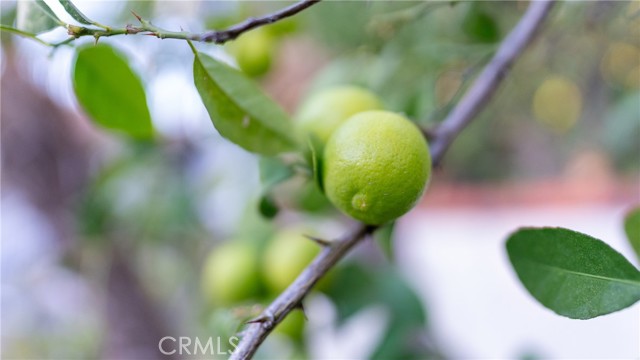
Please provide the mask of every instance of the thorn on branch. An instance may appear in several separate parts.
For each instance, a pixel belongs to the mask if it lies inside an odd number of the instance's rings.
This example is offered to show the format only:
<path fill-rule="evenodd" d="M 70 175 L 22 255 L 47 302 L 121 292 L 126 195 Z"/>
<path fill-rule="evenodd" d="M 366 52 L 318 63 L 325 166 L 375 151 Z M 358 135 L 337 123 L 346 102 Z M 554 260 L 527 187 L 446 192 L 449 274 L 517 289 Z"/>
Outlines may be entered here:
<path fill-rule="evenodd" d="M 302 302 L 300 302 L 296 307 L 296 309 L 299 309 L 303 314 L 305 320 L 308 321 L 308 319 L 305 308 Z"/>
<path fill-rule="evenodd" d="M 246 324 L 252 324 L 257 323 L 261 324 L 266 328 L 272 328 L 274 323 L 274 317 L 272 314 L 268 313 L 264 313 L 259 316 L 246 322 Z"/>
<path fill-rule="evenodd" d="M 136 19 L 141 22 L 142 22 L 142 18 L 136 13 L 135 13 L 132 9 L 131 12 Z"/>
<path fill-rule="evenodd" d="M 314 242 L 323 247 L 327 247 L 332 245 L 332 241 L 324 239 L 310 235 L 306 234 L 303 234 L 304 237 Z"/>

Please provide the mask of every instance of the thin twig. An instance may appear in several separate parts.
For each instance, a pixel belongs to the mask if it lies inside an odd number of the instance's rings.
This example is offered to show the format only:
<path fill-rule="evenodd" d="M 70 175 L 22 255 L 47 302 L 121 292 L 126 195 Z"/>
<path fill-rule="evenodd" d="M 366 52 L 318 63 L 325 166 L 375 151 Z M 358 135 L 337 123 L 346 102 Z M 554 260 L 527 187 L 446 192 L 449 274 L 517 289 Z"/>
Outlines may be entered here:
<path fill-rule="evenodd" d="M 448 146 L 466 125 L 481 111 L 491 98 L 509 68 L 533 38 L 555 1 L 533 1 L 520 21 L 503 42 L 495 55 L 476 80 L 471 88 L 437 130 L 431 143 L 432 162 L 439 165 Z M 277 324 L 283 320 L 289 312 L 299 306 L 304 298 L 311 290 L 314 284 L 318 281 L 355 245 L 369 234 L 375 231 L 376 227 L 361 225 L 356 231 L 343 239 L 338 240 L 323 248 L 321 252 L 287 289 L 264 310 L 260 317 L 264 321 L 248 324 L 237 347 L 229 360 L 243 360 L 250 359 Z"/>
<path fill-rule="evenodd" d="M 53 44 L 45 41 L 37 37 L 37 35 L 35 34 L 24 31 L 4 25 L 0 24 L 0 31 L 4 31 L 15 34 L 16 35 L 34 40 L 39 43 L 43 45 L 49 46 L 53 46 Z"/>
<path fill-rule="evenodd" d="M 323 248 L 319 254 L 286 290 L 267 307 L 259 317 L 260 321 L 248 324 L 242 335 L 242 339 L 229 360 L 250 359 L 261 344 L 277 324 L 281 322 L 291 311 L 299 307 L 305 295 L 309 293 L 314 285 L 358 242 L 377 228 L 373 226 L 360 225 L 353 233 L 342 239 L 335 241 Z"/>
<path fill-rule="evenodd" d="M 252 29 L 265 25 L 273 23 L 292 16 L 321 1 L 319 0 L 304 0 L 291 5 L 271 14 L 261 17 L 248 19 L 243 22 L 230 27 L 224 30 L 218 31 L 212 31 L 205 33 L 200 36 L 199 41 L 206 42 L 213 42 L 219 44 L 225 43 L 225 42 L 236 38 L 243 33 Z"/>
<path fill-rule="evenodd" d="M 434 139 L 431 144 L 431 154 L 434 159 L 434 166 L 439 165 L 445 152 L 457 136 L 478 114 L 485 106 L 498 88 L 507 72 L 515 61 L 534 37 L 536 33 L 540 28 L 542 22 L 549 12 L 554 1 L 532 1 L 527 11 L 516 26 L 502 43 L 497 52 L 475 81 L 469 90 L 436 130 Z"/>
<path fill-rule="evenodd" d="M 79 38 L 89 36 L 94 37 L 97 42 L 100 37 L 108 37 L 120 35 L 151 35 L 161 39 L 175 39 L 200 42 L 223 44 L 231 40 L 235 39 L 242 34 L 255 28 L 274 23 L 292 16 L 304 10 L 321 1 L 322 0 L 303 0 L 272 13 L 256 18 L 250 18 L 240 23 L 223 30 L 217 30 L 207 31 L 203 33 L 194 33 L 183 31 L 172 31 L 161 28 L 142 18 L 133 12 L 133 14 L 140 23 L 140 26 L 128 25 L 123 28 L 110 27 L 94 22 L 91 24 L 100 27 L 95 28 L 69 24 L 64 24 L 64 26 L 71 37 L 58 44 L 54 44 L 46 42 L 38 38 L 33 34 L 28 34 L 16 29 L 4 26 L 0 30 L 13 32 L 19 35 L 28 37 L 44 45 L 56 47 L 59 45 L 67 44 Z"/>

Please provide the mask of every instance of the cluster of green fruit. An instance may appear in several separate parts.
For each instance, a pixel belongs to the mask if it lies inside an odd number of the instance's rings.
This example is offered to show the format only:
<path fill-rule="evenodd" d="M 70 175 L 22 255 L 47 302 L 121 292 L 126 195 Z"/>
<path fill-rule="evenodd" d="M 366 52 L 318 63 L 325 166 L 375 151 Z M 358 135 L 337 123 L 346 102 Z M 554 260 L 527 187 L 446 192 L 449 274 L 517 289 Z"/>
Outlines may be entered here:
<path fill-rule="evenodd" d="M 282 292 L 314 258 L 319 251 L 319 246 L 303 236 L 309 233 L 301 228 L 288 228 L 275 234 L 263 248 L 255 242 L 243 241 L 228 241 L 211 251 L 204 263 L 201 281 L 202 291 L 208 305 L 214 307 L 229 307 L 252 301 L 269 300 Z M 293 312 L 287 319 L 278 326 L 276 331 L 296 339 L 301 338 L 304 321 L 304 315 L 300 312 Z"/>
<path fill-rule="evenodd" d="M 331 202 L 344 213 L 366 224 L 377 225 L 388 223 L 403 215 L 413 208 L 424 192 L 431 173 L 431 161 L 428 145 L 422 133 L 416 125 L 401 115 L 383 110 L 382 102 L 372 93 L 367 90 L 351 86 L 342 86 L 325 90 L 310 97 L 302 106 L 297 116 L 297 123 L 300 134 L 307 139 L 318 154 L 320 165 L 316 170 L 321 172 L 319 185 Z"/>
<path fill-rule="evenodd" d="M 431 171 L 431 160 L 427 143 L 418 127 L 403 116 L 383 110 L 382 102 L 369 91 L 354 86 L 342 86 L 323 91 L 312 96 L 302 106 L 297 116 L 297 128 L 300 136 L 308 139 L 315 151 L 320 153 L 321 166 L 316 170 L 322 173 L 320 187 L 333 205 L 346 214 L 366 224 L 379 225 L 392 221 L 406 213 L 418 202 L 426 187 Z M 319 247 L 305 237 L 305 230 L 293 228 L 278 233 L 263 247 L 252 242 L 228 242 L 215 249 L 206 260 L 202 278 L 203 291 L 208 303 L 214 306 L 233 306 L 243 302 L 273 298 L 287 288 L 319 252 Z M 288 317 L 275 329 L 294 338 L 301 338 L 304 316 L 298 312 Z"/>

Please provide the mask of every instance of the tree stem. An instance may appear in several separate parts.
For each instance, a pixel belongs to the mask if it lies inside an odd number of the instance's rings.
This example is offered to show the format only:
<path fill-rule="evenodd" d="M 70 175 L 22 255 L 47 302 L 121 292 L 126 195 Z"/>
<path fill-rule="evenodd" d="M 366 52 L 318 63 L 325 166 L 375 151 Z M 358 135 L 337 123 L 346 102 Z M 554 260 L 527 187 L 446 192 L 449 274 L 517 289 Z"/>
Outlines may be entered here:
<path fill-rule="evenodd" d="M 471 87 L 436 130 L 431 145 L 431 153 L 434 160 L 434 166 L 439 166 L 446 151 L 457 136 L 481 111 L 492 97 L 515 60 L 519 57 L 541 27 L 542 22 L 548 14 L 555 1 L 538 0 L 531 2 L 528 9 L 518 23 L 501 44 L 496 53 L 477 78 Z"/>

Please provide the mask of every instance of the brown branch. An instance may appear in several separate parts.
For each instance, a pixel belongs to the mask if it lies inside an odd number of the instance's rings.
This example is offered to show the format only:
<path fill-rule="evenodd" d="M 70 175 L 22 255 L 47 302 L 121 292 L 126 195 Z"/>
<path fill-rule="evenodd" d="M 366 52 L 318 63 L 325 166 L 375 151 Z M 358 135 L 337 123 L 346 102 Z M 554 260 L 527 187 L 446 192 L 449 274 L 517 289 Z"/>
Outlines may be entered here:
<path fill-rule="evenodd" d="M 250 18 L 238 24 L 232 26 L 224 30 L 207 32 L 201 35 L 198 40 L 204 42 L 213 42 L 219 44 L 221 44 L 234 39 L 243 33 L 250 30 L 261 26 L 270 24 L 294 15 L 321 1 L 322 0 L 303 0 L 275 12 L 259 18 Z"/>
<path fill-rule="evenodd" d="M 376 227 L 361 225 L 355 231 L 344 238 L 335 241 L 324 247 L 320 253 L 286 290 L 265 309 L 259 317 L 261 321 L 248 324 L 246 329 L 242 334 L 242 339 L 229 360 L 250 359 L 261 344 L 277 324 L 281 322 L 293 309 L 300 307 L 301 301 L 311 290 L 314 285 L 358 242 L 376 229 Z"/>
<path fill-rule="evenodd" d="M 473 85 L 436 131 L 431 146 L 433 164 L 439 164 L 447 148 L 464 127 L 481 111 L 491 98 L 509 68 L 533 38 L 552 6 L 554 1 L 533 1 L 520 21 L 503 42 L 495 55 L 476 80 Z M 352 247 L 377 228 L 373 226 L 360 225 L 358 229 L 351 234 L 324 247 L 320 254 L 313 261 L 283 293 L 268 306 L 260 316 L 261 321 L 249 324 L 242 334 L 242 339 L 229 360 L 241 360 L 250 359 L 275 326 L 283 320 L 289 312 L 298 307 L 317 281 L 321 279 Z"/>
<path fill-rule="evenodd" d="M 174 39 L 221 44 L 235 39 L 242 34 L 253 29 L 288 18 L 320 2 L 322 0 L 303 0 L 272 13 L 260 17 L 247 19 L 242 22 L 223 30 L 213 30 L 202 33 L 194 33 L 183 31 L 172 31 L 161 28 L 142 18 L 133 11 L 134 17 L 141 23 L 137 27 L 130 24 L 123 28 L 109 27 L 95 23 L 91 24 L 98 27 L 88 27 L 62 23 L 71 37 L 58 43 L 50 43 L 38 38 L 36 34 L 29 33 L 4 25 L 0 25 L 0 31 L 4 31 L 35 40 L 46 46 L 56 47 L 69 44 L 79 38 L 89 36 L 94 37 L 97 42 L 99 38 L 121 35 L 150 35 L 162 39 Z"/>
<path fill-rule="evenodd" d="M 150 34 L 162 39 L 178 39 L 212 43 L 222 44 L 235 39 L 247 31 L 285 19 L 294 15 L 320 2 L 322 0 L 303 0 L 272 13 L 260 17 L 247 19 L 242 22 L 223 30 L 216 30 L 210 31 L 200 34 L 196 34 L 182 31 L 178 32 L 169 31 L 158 27 L 134 14 L 134 16 L 141 22 L 141 27 L 127 26 L 127 34 L 134 34 L 143 33 Z M 118 30 L 109 30 L 117 35 Z"/>
<path fill-rule="evenodd" d="M 484 108 L 500 85 L 504 77 L 514 62 L 532 40 L 555 1 L 538 0 L 532 1 L 526 12 L 516 26 L 502 43 L 497 52 L 475 81 L 472 86 L 452 111 L 436 130 L 434 138 L 431 144 L 431 153 L 434 160 L 434 166 L 439 165 L 446 151 L 457 136 L 480 112 Z"/>

